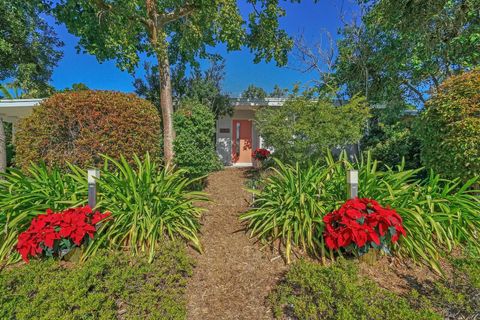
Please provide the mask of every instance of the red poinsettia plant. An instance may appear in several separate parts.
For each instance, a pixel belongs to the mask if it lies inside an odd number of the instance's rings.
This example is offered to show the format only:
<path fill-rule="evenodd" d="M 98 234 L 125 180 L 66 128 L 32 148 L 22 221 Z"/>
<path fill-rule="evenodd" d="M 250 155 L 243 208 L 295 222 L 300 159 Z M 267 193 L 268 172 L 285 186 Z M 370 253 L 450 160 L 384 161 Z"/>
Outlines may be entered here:
<path fill-rule="evenodd" d="M 255 159 L 262 161 L 266 160 L 270 155 L 271 154 L 269 150 L 261 148 L 258 148 L 252 152 L 252 157 Z"/>
<path fill-rule="evenodd" d="M 338 209 L 324 216 L 323 220 L 325 224 L 324 238 L 326 246 L 330 249 L 336 250 L 343 248 L 348 252 L 352 252 L 362 255 L 369 251 L 370 248 L 379 249 L 389 253 L 389 244 L 397 242 L 400 236 L 406 236 L 406 232 L 402 224 L 402 219 L 395 210 L 381 206 L 378 202 L 372 199 L 364 198 L 356 198 L 349 200 Z"/>
<path fill-rule="evenodd" d="M 109 212 L 102 213 L 93 211 L 88 205 L 83 207 L 73 208 L 60 212 L 54 212 L 48 208 L 45 214 L 40 214 L 33 219 L 29 228 L 18 236 L 17 249 L 24 261 L 29 262 L 29 258 L 43 256 L 50 257 L 54 256 L 61 257 L 70 252 L 73 248 L 78 247 L 92 239 L 100 223 L 110 216 Z"/>

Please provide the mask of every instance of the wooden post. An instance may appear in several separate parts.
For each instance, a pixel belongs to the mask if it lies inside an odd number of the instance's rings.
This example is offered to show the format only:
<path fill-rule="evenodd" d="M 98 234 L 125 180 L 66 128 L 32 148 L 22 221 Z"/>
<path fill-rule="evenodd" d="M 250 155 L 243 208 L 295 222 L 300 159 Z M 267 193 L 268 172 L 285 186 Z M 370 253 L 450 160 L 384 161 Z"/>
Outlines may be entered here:
<path fill-rule="evenodd" d="M 100 171 L 97 169 L 88 169 L 88 176 L 87 180 L 88 184 L 88 204 L 92 209 L 95 208 L 97 202 L 96 191 L 96 181 L 100 176 Z"/>
<path fill-rule="evenodd" d="M 358 171 L 356 170 L 348 170 L 347 173 L 347 185 L 348 189 L 347 191 L 348 199 L 352 199 L 358 197 Z"/>

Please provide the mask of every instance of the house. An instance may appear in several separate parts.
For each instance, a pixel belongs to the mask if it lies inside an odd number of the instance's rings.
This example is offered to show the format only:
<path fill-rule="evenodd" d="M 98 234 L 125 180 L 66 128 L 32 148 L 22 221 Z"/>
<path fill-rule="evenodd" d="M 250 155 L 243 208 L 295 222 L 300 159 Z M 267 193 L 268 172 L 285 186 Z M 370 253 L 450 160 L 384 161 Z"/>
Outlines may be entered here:
<path fill-rule="evenodd" d="M 216 139 L 217 153 L 225 165 L 244 166 L 252 166 L 252 160 L 251 153 L 256 148 L 262 146 L 262 142 L 254 123 L 255 113 L 260 107 L 267 106 L 282 106 L 286 99 L 270 98 L 259 100 L 240 99 L 231 99 L 234 109 L 233 116 L 220 118 L 217 122 L 217 135 Z M 43 99 L 19 99 L 7 100 L 0 100 L 0 117 L 3 121 L 12 123 L 12 127 L 14 132 L 17 124 L 19 120 L 30 115 L 34 107 L 40 103 Z"/>
<path fill-rule="evenodd" d="M 217 120 L 216 131 L 216 151 L 224 165 L 231 166 L 252 166 L 252 152 L 257 148 L 263 148 L 263 140 L 259 134 L 255 124 L 255 114 L 258 109 L 264 107 L 277 107 L 282 106 L 287 99 L 283 98 L 247 99 L 238 98 L 230 100 L 235 110 L 232 115 L 222 117 Z"/>
<path fill-rule="evenodd" d="M 263 107 L 280 107 L 288 100 L 283 98 L 248 99 L 239 98 L 232 98 L 231 102 L 234 108 L 232 116 L 225 116 L 218 119 L 216 125 L 216 151 L 224 165 L 229 166 L 237 166 L 239 167 L 252 165 L 252 153 L 255 149 L 264 147 L 262 138 L 259 134 L 255 124 L 255 115 L 256 111 Z M 15 126 L 19 119 L 26 117 L 31 113 L 34 107 L 40 103 L 43 99 L 16 99 L 14 100 L 0 100 L 0 118 L 7 122 L 11 122 L 15 132 Z M 406 114 L 413 115 L 417 114 L 419 110 L 405 110 Z M 351 146 L 351 154 L 357 153 L 358 146 Z"/>

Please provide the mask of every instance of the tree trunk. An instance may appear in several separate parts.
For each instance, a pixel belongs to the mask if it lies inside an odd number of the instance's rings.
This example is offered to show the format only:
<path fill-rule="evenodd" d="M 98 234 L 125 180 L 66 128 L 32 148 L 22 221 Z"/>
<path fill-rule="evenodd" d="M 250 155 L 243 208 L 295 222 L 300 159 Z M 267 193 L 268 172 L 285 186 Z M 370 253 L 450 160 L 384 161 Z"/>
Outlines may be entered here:
<path fill-rule="evenodd" d="M 5 172 L 6 170 L 7 165 L 6 138 L 4 126 L 3 119 L 0 118 L 0 172 Z"/>
<path fill-rule="evenodd" d="M 172 165 L 174 156 L 173 144 L 175 137 L 175 132 L 173 126 L 173 103 L 172 96 L 171 75 L 171 71 L 166 48 L 163 46 L 165 50 L 157 55 L 159 75 L 160 77 L 160 104 L 162 113 L 164 141 L 164 157 L 167 165 Z"/>
<path fill-rule="evenodd" d="M 148 20 L 146 24 L 148 29 L 150 43 L 155 50 L 157 58 L 160 81 L 160 105 L 162 114 L 163 130 L 164 135 L 163 139 L 164 143 L 164 157 L 166 165 L 170 165 L 173 164 L 174 153 L 173 146 L 173 142 L 175 138 L 175 134 L 173 126 L 173 102 L 172 97 L 171 74 L 170 66 L 168 56 L 168 43 L 165 35 L 162 29 L 165 24 L 159 23 L 160 17 L 157 11 L 156 2 L 153 0 L 146 0 L 146 5 Z"/>

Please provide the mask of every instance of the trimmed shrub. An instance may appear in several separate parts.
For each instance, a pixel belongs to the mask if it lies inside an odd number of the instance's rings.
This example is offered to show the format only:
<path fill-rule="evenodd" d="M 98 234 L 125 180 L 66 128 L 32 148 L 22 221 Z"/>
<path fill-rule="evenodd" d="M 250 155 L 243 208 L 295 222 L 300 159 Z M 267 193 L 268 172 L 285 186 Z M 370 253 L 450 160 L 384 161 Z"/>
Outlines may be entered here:
<path fill-rule="evenodd" d="M 189 176 L 195 178 L 204 176 L 210 172 L 220 169 L 221 165 L 215 150 L 214 138 L 216 128 L 215 115 L 211 112 L 209 108 L 193 100 L 189 100 L 182 103 L 182 106 L 174 113 L 174 124 L 176 131 L 176 137 L 174 142 L 175 162 L 179 167 L 187 170 Z"/>
<path fill-rule="evenodd" d="M 44 101 L 34 110 L 32 115 L 22 121 L 19 125 L 16 143 L 16 161 L 19 166 L 25 168 L 32 162 L 37 162 L 40 158 L 50 167 L 56 166 L 67 169 L 67 161 L 83 168 L 90 166 L 100 166 L 103 160 L 100 154 L 105 154 L 117 158 L 123 154 L 130 160 L 134 154 L 143 155 L 148 152 L 155 157 L 160 156 L 161 121 L 155 107 L 149 102 L 134 95 L 108 91 L 95 91 L 86 90 L 57 94 Z"/>
<path fill-rule="evenodd" d="M 5 269 L 0 274 L 0 319 L 176 319 L 186 319 L 186 308 L 184 295 L 187 277 L 192 273 L 192 264 L 181 244 L 164 242 L 157 252 L 154 263 L 149 263 L 145 255 L 133 258 L 126 253 L 105 251 L 83 264 L 64 266 L 51 258 L 45 261 L 33 261 L 29 264 Z"/>
<path fill-rule="evenodd" d="M 321 319 L 325 320 L 364 319 L 443 319 L 440 315 L 428 308 L 415 309 L 407 300 L 381 288 L 373 282 L 358 275 L 358 270 L 354 264 L 344 261 L 326 267 L 312 263 L 301 261 L 292 265 L 285 278 L 277 287 L 270 297 L 275 317 L 282 319 Z"/>
<path fill-rule="evenodd" d="M 421 157 L 425 166 L 446 177 L 467 180 L 480 174 L 480 69 L 479 69 L 448 78 L 440 87 L 437 92 L 427 103 L 420 122 L 419 135 L 422 144 Z"/>

